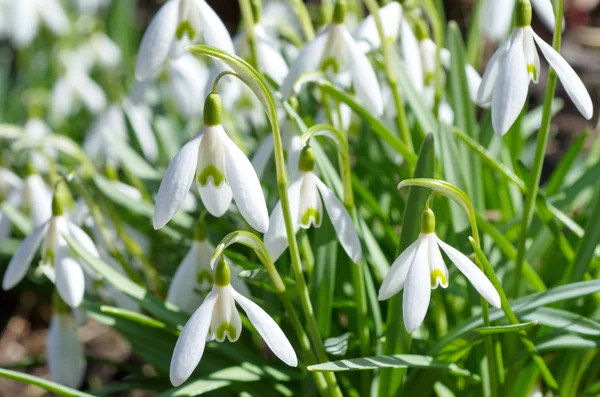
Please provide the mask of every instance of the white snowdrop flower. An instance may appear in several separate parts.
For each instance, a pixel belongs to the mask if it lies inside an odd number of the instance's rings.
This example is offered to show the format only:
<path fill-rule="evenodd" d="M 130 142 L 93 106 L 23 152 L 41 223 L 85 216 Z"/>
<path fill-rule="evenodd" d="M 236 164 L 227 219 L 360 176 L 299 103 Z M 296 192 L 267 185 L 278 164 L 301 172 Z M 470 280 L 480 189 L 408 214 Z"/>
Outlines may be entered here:
<path fill-rule="evenodd" d="M 276 42 L 273 38 L 268 36 L 265 30 L 259 23 L 253 26 L 257 54 L 257 60 L 259 68 L 276 82 L 281 84 L 289 72 L 288 66 L 278 47 Z M 241 31 L 239 35 L 236 37 L 235 44 L 237 52 L 241 57 L 248 58 L 250 55 L 250 48 L 247 40 L 245 31 Z"/>
<path fill-rule="evenodd" d="M 187 313 L 193 313 L 203 301 L 205 296 L 209 293 L 213 285 L 213 272 L 210 266 L 210 261 L 215 247 L 206 237 L 205 226 L 200 222 L 197 226 L 194 235 L 194 239 L 190 248 L 174 275 L 173 279 L 169 287 L 166 300 Z M 237 270 L 232 268 L 234 275 L 230 282 L 236 291 L 240 291 L 244 295 L 249 295 L 249 290 L 243 281 L 236 276 Z"/>
<path fill-rule="evenodd" d="M 52 113 L 54 118 L 61 120 L 70 116 L 78 110 L 81 102 L 91 113 L 96 114 L 102 111 L 106 106 L 106 96 L 102 88 L 92 79 L 88 75 L 87 65 L 77 64 L 73 64 L 66 67 L 66 73 L 55 82 L 52 91 Z"/>
<path fill-rule="evenodd" d="M 519 0 L 517 7 L 516 27 L 510 37 L 495 53 L 490 60 L 483 77 L 477 96 L 477 102 L 480 106 L 487 107 L 491 105 L 492 123 L 495 133 L 503 136 L 514 123 L 524 106 L 527 96 L 530 81 L 537 83 L 539 77 L 540 67 L 539 57 L 535 45 L 537 45 L 550 65 L 556 72 L 567 93 L 577 108 L 584 117 L 589 120 L 593 114 L 593 107 L 591 99 L 584 85 L 575 72 L 562 56 L 540 38 L 531 28 L 531 5 L 529 0 Z"/>
<path fill-rule="evenodd" d="M 230 268 L 222 257 L 215 268 L 213 288 L 185 325 L 176 343 L 170 365 L 170 381 L 175 386 L 179 386 L 189 378 L 201 360 L 207 341 L 215 340 L 222 343 L 226 338 L 232 342 L 238 341 L 242 330 L 242 324 L 240 316 L 235 304 L 239 304 L 245 312 L 249 320 L 275 355 L 289 366 L 296 367 L 298 363 L 296 355 L 291 344 L 277 323 L 258 305 L 236 291 L 230 284 Z"/>
<path fill-rule="evenodd" d="M 161 183 L 156 199 L 153 224 L 155 229 L 163 227 L 174 215 L 180 207 L 195 180 L 201 199 L 209 213 L 218 218 L 227 211 L 233 198 L 239 211 L 251 227 L 260 232 L 267 232 L 269 221 L 265 200 L 258 177 L 247 157 L 229 137 L 222 127 L 222 106 L 220 96 L 213 92 L 207 97 L 204 109 L 204 126 L 200 133 L 186 143 L 170 164 Z"/>
<path fill-rule="evenodd" d="M 63 236 L 67 235 L 75 239 L 88 251 L 94 256 L 99 257 L 96 246 L 87 234 L 80 228 L 69 220 L 59 199 L 55 196 L 52 202 L 52 217 L 32 231 L 20 244 L 10 261 L 3 279 L 2 286 L 4 290 L 11 289 L 24 278 L 30 266 L 36 251 L 41 247 L 42 263 L 54 265 L 55 283 L 58 292 L 63 300 L 72 308 L 78 307 L 82 301 L 85 289 L 85 281 L 82 267 L 74 258 Z"/>
<path fill-rule="evenodd" d="M 17 207 L 21 201 L 21 194 L 24 182 L 23 180 L 7 168 L 0 167 L 0 202 L 6 202 L 13 207 Z M 12 222 L 4 212 L 0 209 L 0 243 L 9 236 L 12 230 Z"/>
<path fill-rule="evenodd" d="M 178 110 L 185 118 L 191 119 L 200 114 L 208 85 L 209 77 L 209 72 L 204 64 L 191 54 L 185 54 L 180 57 L 174 59 L 170 59 L 167 63 L 168 77 L 168 87 L 170 96 Z"/>
<path fill-rule="evenodd" d="M 347 254 L 354 263 L 360 263 L 362 252 L 358 235 L 351 218 L 344 206 L 335 195 L 314 173 L 315 158 L 310 146 L 305 146 L 300 156 L 298 164 L 299 176 L 288 188 L 288 197 L 294 232 L 298 232 L 299 228 L 307 229 L 312 226 L 320 228 L 324 215 L 323 206 L 331 221 L 341 245 Z M 264 237 L 264 243 L 273 261 L 277 260 L 288 246 L 287 237 L 281 202 L 278 202 L 270 217 L 270 227 Z"/>
<path fill-rule="evenodd" d="M 484 7 L 480 26 L 482 31 L 485 36 L 493 40 L 498 41 L 504 39 L 508 33 L 511 26 L 513 13 L 515 4 L 515 0 L 487 0 Z M 533 9 L 542 22 L 549 30 L 554 31 L 555 23 L 555 19 L 554 12 L 551 0 L 531 0 Z M 563 20 L 562 28 L 564 29 L 565 24 Z"/>
<path fill-rule="evenodd" d="M 355 40 L 344 25 L 346 10 L 346 4 L 344 0 L 337 0 L 335 7 L 332 23 L 300 52 L 290 68 L 289 72 L 281 86 L 281 92 L 284 98 L 288 98 L 292 95 L 295 82 L 303 74 L 320 70 L 328 73 L 332 71 L 334 76 L 344 71 L 348 71 L 359 101 L 370 111 L 375 114 L 381 115 L 383 111 L 383 104 L 380 86 L 375 73 L 371 64 Z"/>
<path fill-rule="evenodd" d="M 62 303 L 59 308 L 54 307 L 55 312 L 51 319 L 48 331 L 46 345 L 46 356 L 51 380 L 66 386 L 76 389 L 80 387 L 83 382 L 86 366 L 86 362 L 84 348 L 78 337 L 77 331 L 78 329 L 77 323 L 70 312 L 68 307 Z"/>
<path fill-rule="evenodd" d="M 397 2 L 390 2 L 379 9 L 380 18 L 386 40 L 390 42 L 395 42 L 399 35 L 402 24 L 406 23 L 403 18 L 403 13 L 402 6 Z M 355 30 L 353 34 L 359 47 L 366 53 L 373 51 L 381 47 L 381 41 L 373 15 L 368 15 Z"/>
<path fill-rule="evenodd" d="M 67 15 L 58 0 L 19 0 L 13 2 L 9 5 L 11 18 L 7 21 L 12 25 L 12 43 L 18 48 L 22 48 L 31 44 L 40 30 L 41 22 L 55 34 L 60 36 L 67 33 L 70 24 Z"/>
<path fill-rule="evenodd" d="M 441 254 L 440 247 L 450 259 L 465 276 L 479 293 L 494 307 L 500 308 L 501 304 L 500 296 L 492 284 L 482 271 L 466 256 L 437 237 L 435 233 L 435 217 L 432 210 L 427 209 L 423 212 L 421 224 L 421 232 L 417 240 L 401 253 L 391 266 L 379 290 L 378 300 L 387 300 L 404 288 L 403 303 L 403 316 L 406 329 L 409 333 L 414 332 L 424 320 L 430 301 L 431 290 L 441 286 L 446 289 L 449 283 L 448 276 L 448 271 Z"/>
<path fill-rule="evenodd" d="M 52 158 L 56 158 L 56 151 L 51 144 L 46 141 L 45 136 L 51 133 L 50 127 L 42 120 L 36 117 L 31 117 L 24 126 L 25 137 L 33 139 L 40 143 L 39 152 L 35 151 L 31 153 L 31 160 L 35 169 L 44 172 L 48 170 L 48 164 L 46 156 Z"/>
<path fill-rule="evenodd" d="M 213 9 L 203 0 L 168 0 L 160 9 L 151 22 L 143 36 L 138 55 L 135 74 L 137 80 L 143 80 L 155 77 L 168 58 L 175 58 L 184 54 L 186 45 L 196 43 L 201 36 L 204 43 L 216 47 L 233 54 L 234 50 L 231 38 L 225 26 Z"/>
<path fill-rule="evenodd" d="M 95 32 L 90 38 L 87 46 L 93 55 L 97 64 L 105 68 L 114 68 L 121 62 L 122 56 L 119 46 L 105 34 L 101 32 Z"/>

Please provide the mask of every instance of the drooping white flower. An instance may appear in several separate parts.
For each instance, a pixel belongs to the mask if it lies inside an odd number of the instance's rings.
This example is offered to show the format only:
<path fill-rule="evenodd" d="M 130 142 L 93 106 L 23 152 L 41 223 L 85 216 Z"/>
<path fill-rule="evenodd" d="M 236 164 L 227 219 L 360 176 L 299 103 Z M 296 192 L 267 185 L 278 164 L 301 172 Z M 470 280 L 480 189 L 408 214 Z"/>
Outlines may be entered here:
<path fill-rule="evenodd" d="M 155 77 L 168 58 L 175 58 L 184 54 L 186 45 L 196 43 L 202 37 L 204 43 L 216 47 L 233 54 L 234 50 L 231 38 L 225 26 L 213 9 L 203 0 L 168 0 L 159 10 L 151 22 L 143 36 L 138 55 L 135 74 L 137 80 L 143 80 Z"/>
<path fill-rule="evenodd" d="M 2 288 L 6 290 L 11 289 L 25 277 L 37 250 L 41 247 L 42 264 L 54 265 L 54 282 L 61 297 L 70 307 L 77 308 L 82 301 L 85 289 L 85 282 L 82 267 L 73 256 L 63 236 L 67 235 L 75 239 L 89 252 L 94 256 L 99 257 L 95 244 L 83 230 L 69 220 L 58 198 L 54 197 L 52 207 L 52 217 L 36 228 L 22 241 L 9 263 L 3 279 Z"/>
<path fill-rule="evenodd" d="M 84 348 L 79 339 L 77 333 L 78 326 L 72 315 L 67 311 L 65 312 L 55 312 L 51 319 L 47 337 L 46 348 L 46 356 L 51 380 L 69 387 L 77 389 L 82 385 L 86 367 L 86 361 L 84 352 Z"/>
<path fill-rule="evenodd" d="M 61 36 L 67 33 L 70 24 L 67 15 L 58 0 L 20 0 L 18 1 L 12 1 L 9 5 L 10 19 L 7 20 L 12 26 L 11 30 L 12 42 L 17 48 L 22 48 L 27 46 L 32 43 L 39 31 L 41 22 L 55 34 Z"/>
<path fill-rule="evenodd" d="M 496 41 L 504 39 L 509 31 L 511 25 L 515 3 L 515 0 L 486 0 L 482 15 L 480 27 L 484 35 L 489 38 Z M 555 21 L 554 12 L 551 0 L 531 0 L 532 5 L 534 10 L 542 22 L 549 30 L 554 31 Z M 562 29 L 564 29 L 565 24 L 563 19 Z"/>
<path fill-rule="evenodd" d="M 412 244 L 395 260 L 387 274 L 379 290 L 378 300 L 387 300 L 404 288 L 403 303 L 403 316 L 406 329 L 409 333 L 414 332 L 424 320 L 430 301 L 431 290 L 441 286 L 446 289 L 448 285 L 448 270 L 441 255 L 440 248 L 466 277 L 477 291 L 494 307 L 500 308 L 501 304 L 500 296 L 492 284 L 482 271 L 466 256 L 437 237 L 435 233 L 435 216 L 429 208 L 423 212 L 421 231 L 417 241 Z"/>
<path fill-rule="evenodd" d="M 222 216 L 228 209 L 233 198 L 240 213 L 252 227 L 260 232 L 267 232 L 269 221 L 265 200 L 258 177 L 247 157 L 228 136 L 221 125 L 222 117 L 222 107 L 219 95 L 214 93 L 208 96 L 204 109 L 204 126 L 201 132 L 187 143 L 183 147 L 170 164 L 161 183 L 156 199 L 153 224 L 156 230 L 162 227 L 176 214 L 195 179 L 201 199 L 209 213 L 217 217 Z"/>
<path fill-rule="evenodd" d="M 209 72 L 204 64 L 191 54 L 185 54 L 177 58 L 168 60 L 167 64 L 169 93 L 178 111 L 187 119 L 191 119 L 200 114 L 205 97 L 209 78 Z"/>
<path fill-rule="evenodd" d="M 301 153 L 299 161 L 299 176 L 288 188 L 288 197 L 294 232 L 296 232 L 301 228 L 320 227 L 324 216 L 323 206 L 331 221 L 341 245 L 354 264 L 360 262 L 362 251 L 358 235 L 351 218 L 344 206 L 335 195 L 314 173 L 314 156 L 310 147 L 306 146 Z M 281 202 L 278 202 L 271 215 L 269 228 L 264 237 L 264 243 L 273 261 L 277 260 L 288 246 L 287 237 Z"/>
<path fill-rule="evenodd" d="M 397 2 L 390 2 L 379 9 L 379 14 L 385 37 L 389 42 L 395 42 L 399 35 L 402 24 L 404 23 L 402 6 Z M 373 15 L 368 15 L 354 31 L 353 34 L 359 47 L 366 53 L 373 51 L 381 47 L 381 41 Z"/>
<path fill-rule="evenodd" d="M 265 30 L 260 24 L 253 25 L 253 31 L 255 38 L 257 62 L 260 70 L 264 72 L 276 82 L 281 84 L 289 72 L 289 68 L 274 39 L 268 36 Z M 238 54 L 242 57 L 246 58 L 250 56 L 250 48 L 247 40 L 245 31 L 241 31 L 234 43 Z"/>
<path fill-rule="evenodd" d="M 197 309 L 211 289 L 213 285 L 213 272 L 210 266 L 210 261 L 215 247 L 205 236 L 205 226 L 200 223 L 197 227 L 191 247 L 176 271 L 169 287 L 166 300 L 186 312 L 191 314 Z M 236 276 L 236 269 L 232 268 L 234 276 L 231 280 L 232 285 L 236 291 L 240 291 L 244 295 L 249 295 L 249 290 L 243 281 Z"/>
<path fill-rule="evenodd" d="M 275 355 L 288 365 L 294 367 L 298 365 L 297 357 L 289 341 L 277 323 L 258 305 L 239 293 L 231 286 L 229 266 L 222 257 L 216 267 L 214 275 L 214 285 L 211 291 L 185 325 L 177 341 L 172 357 L 170 367 L 170 381 L 175 386 L 179 386 L 188 379 L 202 358 L 206 342 L 214 340 L 222 343 L 226 338 L 232 342 L 238 341 L 242 330 L 242 322 L 235 304 L 239 304 L 245 312 L 249 320 Z"/>
<path fill-rule="evenodd" d="M 284 98 L 288 98 L 292 95 L 295 82 L 303 74 L 320 70 L 327 73 L 332 71 L 334 75 L 347 71 L 351 77 L 352 84 L 359 100 L 368 110 L 377 115 L 381 115 L 383 111 L 383 104 L 380 86 L 371 64 L 355 40 L 344 25 L 346 2 L 338 1 L 335 7 L 332 23 L 300 52 L 290 68 L 289 72 L 281 86 L 281 92 Z"/>
<path fill-rule="evenodd" d="M 531 28 L 531 5 L 528 0 L 519 0 L 516 27 L 510 37 L 495 53 L 490 60 L 483 77 L 477 96 L 477 103 L 481 106 L 486 107 L 491 106 L 492 122 L 495 133 L 503 136 L 514 123 L 524 106 L 527 96 L 530 81 L 537 83 L 540 71 L 539 56 L 536 49 L 536 44 L 550 65 L 556 72 L 567 93 L 581 114 L 588 120 L 593 116 L 593 106 L 590 96 L 582 82 L 575 72 L 559 53 L 541 39 Z"/>

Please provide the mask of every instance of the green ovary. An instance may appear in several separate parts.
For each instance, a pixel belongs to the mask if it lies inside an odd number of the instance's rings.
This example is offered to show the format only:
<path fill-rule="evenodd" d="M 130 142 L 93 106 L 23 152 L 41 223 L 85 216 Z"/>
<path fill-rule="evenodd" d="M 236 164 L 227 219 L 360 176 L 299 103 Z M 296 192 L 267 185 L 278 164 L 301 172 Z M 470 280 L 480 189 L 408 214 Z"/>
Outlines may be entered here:
<path fill-rule="evenodd" d="M 321 223 L 321 214 L 314 208 L 309 208 L 309 209 L 305 211 L 301 218 L 301 224 L 304 225 L 309 225 L 312 217 L 314 225 L 320 225 Z"/>
<path fill-rule="evenodd" d="M 206 186 L 210 177 L 211 178 L 215 187 L 221 186 L 221 185 L 225 180 L 224 175 L 212 164 L 205 167 L 203 171 L 198 175 L 197 179 L 201 186 Z"/>
<path fill-rule="evenodd" d="M 431 287 L 435 287 L 437 284 L 437 280 L 439 279 L 441 280 L 440 284 L 444 287 L 448 285 L 446 276 L 442 270 L 440 269 L 433 269 L 430 274 L 430 279 Z"/>
<path fill-rule="evenodd" d="M 216 331 L 215 335 L 217 340 L 224 340 L 227 333 L 229 340 L 233 340 L 237 339 L 237 331 L 235 327 L 230 323 L 229 322 L 225 322 L 220 325 Z"/>
<path fill-rule="evenodd" d="M 178 40 L 181 40 L 185 34 L 191 39 L 195 38 L 196 33 L 190 22 L 187 20 L 181 22 L 178 26 L 176 30 L 176 36 Z"/>

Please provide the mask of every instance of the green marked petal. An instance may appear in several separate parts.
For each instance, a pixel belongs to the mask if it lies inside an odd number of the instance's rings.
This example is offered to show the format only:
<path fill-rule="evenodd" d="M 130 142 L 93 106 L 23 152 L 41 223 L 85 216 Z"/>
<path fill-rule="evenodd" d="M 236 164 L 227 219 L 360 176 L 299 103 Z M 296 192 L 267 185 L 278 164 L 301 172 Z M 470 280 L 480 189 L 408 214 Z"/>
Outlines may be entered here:
<path fill-rule="evenodd" d="M 181 22 L 178 26 L 176 30 L 176 36 L 178 40 L 181 40 L 185 34 L 191 39 L 195 38 L 196 32 L 196 31 L 188 20 L 186 20 Z"/>
<path fill-rule="evenodd" d="M 448 284 L 446 276 L 444 272 L 440 269 L 434 269 L 434 270 L 430 272 L 430 279 L 431 287 L 436 287 L 437 283 L 437 280 L 439 279 L 441 280 L 439 284 L 445 287 Z"/>
<path fill-rule="evenodd" d="M 202 172 L 198 175 L 197 179 L 201 186 L 206 186 L 210 177 L 211 178 L 215 187 L 219 187 L 225 181 L 225 177 L 219 170 L 216 166 L 211 164 L 206 166 Z"/>
<path fill-rule="evenodd" d="M 313 224 L 316 225 L 320 225 L 321 223 L 321 215 L 316 208 L 310 208 L 302 215 L 301 220 L 301 224 L 304 225 L 308 225 L 310 224 L 310 220 L 313 219 Z"/>
<path fill-rule="evenodd" d="M 220 324 L 215 334 L 217 340 L 221 341 L 225 339 L 226 333 L 230 340 L 236 340 L 238 336 L 238 332 L 236 328 L 232 324 L 228 322 L 223 322 L 225 323 Z"/>

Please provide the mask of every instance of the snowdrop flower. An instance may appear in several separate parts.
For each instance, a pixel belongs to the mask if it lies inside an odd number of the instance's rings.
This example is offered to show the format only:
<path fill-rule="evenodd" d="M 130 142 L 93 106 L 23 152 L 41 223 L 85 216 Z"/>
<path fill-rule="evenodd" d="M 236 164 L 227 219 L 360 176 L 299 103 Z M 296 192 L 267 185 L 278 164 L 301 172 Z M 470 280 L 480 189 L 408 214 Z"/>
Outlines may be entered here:
<path fill-rule="evenodd" d="M 481 25 L 481 30 L 485 36 L 493 40 L 498 41 L 505 38 L 511 26 L 515 0 L 487 0 L 483 10 Z M 536 13 L 542 22 L 549 30 L 554 31 L 555 23 L 555 18 L 551 0 L 532 0 L 533 9 Z M 564 30 L 564 20 L 562 26 Z"/>
<path fill-rule="evenodd" d="M 281 92 L 284 98 L 288 98 L 292 95 L 295 82 L 303 74 L 320 70 L 327 72 L 331 70 L 335 75 L 348 70 L 358 98 L 363 105 L 371 112 L 381 116 L 383 109 L 383 102 L 380 87 L 375 73 L 369 61 L 355 40 L 344 25 L 346 6 L 345 0 L 338 0 L 335 6 L 332 23 L 300 52 L 290 68 L 289 72 L 281 86 Z"/>
<path fill-rule="evenodd" d="M 119 46 L 105 34 L 101 32 L 96 32 L 90 37 L 89 42 L 84 46 L 96 63 L 105 68 L 114 68 L 120 63 L 122 56 Z"/>
<path fill-rule="evenodd" d="M 56 158 L 56 151 L 51 144 L 47 143 L 44 137 L 52 132 L 51 131 L 50 127 L 42 120 L 36 117 L 31 117 L 24 126 L 24 132 L 27 139 L 32 139 L 40 143 L 42 153 L 36 152 L 31 152 L 31 160 L 35 169 L 43 172 L 48 169 L 47 159 L 45 155 L 51 158 Z"/>
<path fill-rule="evenodd" d="M 20 0 L 11 2 L 12 10 L 12 17 L 8 21 L 12 26 L 12 43 L 18 48 L 22 48 L 31 44 L 35 38 L 40 28 L 42 21 L 55 35 L 62 35 L 66 34 L 69 28 L 69 21 L 66 14 L 61 5 L 59 0 Z"/>
<path fill-rule="evenodd" d="M 89 236 L 80 228 L 69 220 L 59 199 L 56 194 L 52 202 L 52 217 L 41 225 L 36 227 L 21 243 L 10 261 L 3 279 L 2 286 L 4 290 L 11 289 L 24 278 L 30 266 L 36 251 L 41 247 L 42 264 L 54 264 L 55 282 L 57 290 L 63 300 L 72 308 L 78 307 L 83 299 L 85 284 L 84 274 L 81 266 L 74 258 L 63 236 L 68 235 L 75 239 L 88 251 L 94 256 L 99 257 L 98 251 Z"/>
<path fill-rule="evenodd" d="M 593 113 L 593 107 L 591 99 L 584 85 L 575 72 L 562 56 L 540 38 L 531 28 L 531 5 L 529 0 L 519 0 L 517 8 L 516 27 L 510 37 L 496 52 L 492 57 L 486 69 L 477 97 L 477 103 L 481 106 L 487 107 L 491 105 L 492 123 L 495 133 L 503 136 L 514 123 L 524 106 L 527 96 L 530 81 L 537 83 L 539 77 L 540 67 L 539 56 L 535 47 L 536 43 L 550 65 L 556 72 L 567 93 L 582 115 L 589 120 Z"/>
<path fill-rule="evenodd" d="M 176 58 L 184 54 L 184 47 L 189 44 L 196 43 L 201 35 L 205 43 L 230 53 L 234 53 L 234 47 L 230 36 L 225 26 L 213 9 L 203 0 L 168 0 L 160 9 L 151 22 L 143 36 L 138 55 L 135 74 L 137 80 L 143 80 L 155 77 L 168 58 Z"/>
<path fill-rule="evenodd" d="M 169 287 L 166 300 L 186 312 L 191 314 L 202 302 L 211 289 L 213 284 L 213 273 L 210 265 L 210 261 L 215 247 L 206 237 L 205 225 L 200 221 L 196 228 L 192 245 L 177 270 Z M 240 291 L 244 295 L 249 295 L 249 290 L 243 281 L 236 276 L 235 268 L 233 268 L 234 276 L 231 280 L 232 285 L 236 291 Z"/>
<path fill-rule="evenodd" d="M 403 13 L 402 6 L 397 2 L 390 2 L 379 9 L 380 18 L 386 40 L 390 42 L 395 42 L 399 35 L 402 24 L 408 23 L 403 18 Z M 366 53 L 379 49 L 381 46 L 381 41 L 373 15 L 368 15 L 355 30 L 353 34 L 359 47 Z"/>
<path fill-rule="evenodd" d="M 208 212 L 217 217 L 223 216 L 234 198 L 239 212 L 253 228 L 260 232 L 266 232 L 269 224 L 267 208 L 259 180 L 249 160 L 225 132 L 222 126 L 222 106 L 220 96 L 213 92 L 207 97 L 204 109 L 204 128 L 193 139 L 186 143 L 170 164 L 161 183 L 156 199 L 153 224 L 155 229 L 163 227 L 176 213 L 195 180 L 202 200 Z"/>
<path fill-rule="evenodd" d="M 170 381 L 175 386 L 179 386 L 188 379 L 202 358 L 206 342 L 214 340 L 222 343 L 226 338 L 232 342 L 238 341 L 242 330 L 242 322 L 235 303 L 239 304 L 245 312 L 250 321 L 275 355 L 288 365 L 293 367 L 297 367 L 297 357 L 289 341 L 277 323 L 259 306 L 236 291 L 230 284 L 231 277 L 229 266 L 221 257 L 214 271 L 214 284 L 211 291 L 185 325 L 177 341 L 172 357 L 170 367 Z"/>
<path fill-rule="evenodd" d="M 431 290 L 441 285 L 443 289 L 448 287 L 448 270 L 441 255 L 440 247 L 450 259 L 466 277 L 477 291 L 494 307 L 500 308 L 501 304 L 499 294 L 483 272 L 466 256 L 437 237 L 435 233 L 435 217 L 432 209 L 427 209 L 423 212 L 421 224 L 421 232 L 416 242 L 412 244 L 394 261 L 379 290 L 378 300 L 387 300 L 404 288 L 403 303 L 403 314 L 406 330 L 411 334 L 422 324 L 429 305 Z"/>
<path fill-rule="evenodd" d="M 361 258 L 361 247 L 359 239 L 351 218 L 344 206 L 335 195 L 314 173 L 315 158 L 310 146 L 306 146 L 302 151 L 298 164 L 299 176 L 288 188 L 288 195 L 294 233 L 298 231 L 300 227 L 307 229 L 312 226 L 320 228 L 324 214 L 323 204 L 327 212 L 341 244 L 347 254 L 354 263 L 359 263 Z M 278 202 L 270 217 L 270 227 L 264 237 L 264 243 L 273 261 L 277 260 L 288 246 L 287 237 L 281 202 Z"/>
<path fill-rule="evenodd" d="M 205 99 L 209 78 L 209 72 L 205 65 L 201 62 L 192 54 L 185 54 L 180 57 L 174 59 L 170 59 L 167 63 L 168 79 L 168 88 L 170 96 L 179 112 L 187 119 L 191 119 L 197 116 L 202 108 L 203 100 Z"/>
<path fill-rule="evenodd" d="M 51 380 L 53 381 L 75 389 L 79 388 L 83 382 L 86 366 L 86 361 L 83 347 L 77 335 L 78 326 L 69 309 L 58 297 L 54 297 L 54 302 L 61 301 L 60 304 L 53 303 L 54 313 L 51 319 L 47 336 L 46 349 L 46 356 Z"/>
<path fill-rule="evenodd" d="M 31 173 L 23 180 L 7 169 L 0 169 L 0 197 L 9 205 L 29 215 L 29 218 L 33 227 L 38 227 L 48 220 L 51 215 L 52 201 L 52 196 L 49 189 L 41 176 L 34 173 L 30 169 Z M 9 236 L 12 230 L 12 221 L 0 210 L 0 241 Z"/>

